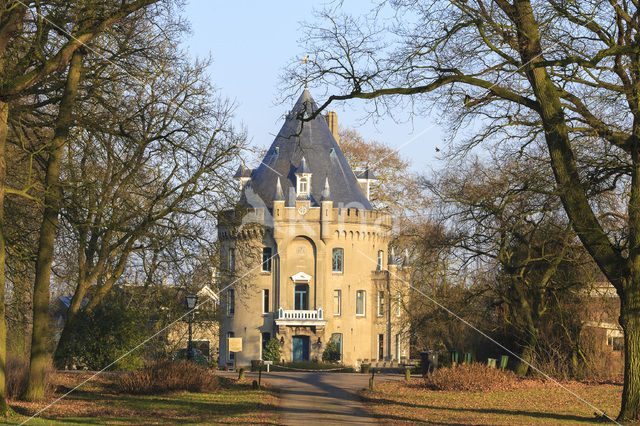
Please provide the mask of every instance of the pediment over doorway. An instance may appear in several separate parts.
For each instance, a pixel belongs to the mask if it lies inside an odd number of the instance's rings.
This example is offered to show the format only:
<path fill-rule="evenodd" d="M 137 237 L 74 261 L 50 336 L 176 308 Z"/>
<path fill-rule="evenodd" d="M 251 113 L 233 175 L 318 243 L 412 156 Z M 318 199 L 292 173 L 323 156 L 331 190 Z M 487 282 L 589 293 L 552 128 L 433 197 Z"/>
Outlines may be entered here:
<path fill-rule="evenodd" d="M 292 281 L 297 282 L 310 282 L 310 281 L 312 277 L 309 275 L 303 272 L 299 272 L 291 276 Z"/>

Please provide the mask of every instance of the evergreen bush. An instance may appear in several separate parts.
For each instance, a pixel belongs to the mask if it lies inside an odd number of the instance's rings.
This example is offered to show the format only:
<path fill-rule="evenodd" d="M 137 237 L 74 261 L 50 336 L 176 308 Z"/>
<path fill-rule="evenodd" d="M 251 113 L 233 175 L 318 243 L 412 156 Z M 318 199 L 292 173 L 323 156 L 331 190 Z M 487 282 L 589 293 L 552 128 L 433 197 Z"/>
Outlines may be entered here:
<path fill-rule="evenodd" d="M 334 341 L 330 340 L 326 345 L 322 355 L 322 361 L 336 362 L 340 361 L 341 356 L 340 352 L 340 348 L 338 344 Z"/>
<path fill-rule="evenodd" d="M 280 362 L 280 344 L 278 340 L 272 337 L 267 343 L 267 344 L 263 351 L 263 359 L 266 361 L 271 361 L 275 363 Z"/>

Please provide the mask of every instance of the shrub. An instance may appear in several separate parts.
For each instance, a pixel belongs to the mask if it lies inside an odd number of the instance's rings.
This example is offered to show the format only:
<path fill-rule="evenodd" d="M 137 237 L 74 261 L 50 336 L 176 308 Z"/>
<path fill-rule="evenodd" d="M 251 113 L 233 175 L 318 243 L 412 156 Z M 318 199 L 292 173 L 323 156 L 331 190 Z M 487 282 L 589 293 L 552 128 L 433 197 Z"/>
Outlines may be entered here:
<path fill-rule="evenodd" d="M 278 340 L 272 337 L 267 343 L 263 351 L 263 359 L 266 361 L 271 361 L 275 363 L 280 361 L 280 344 Z"/>
<path fill-rule="evenodd" d="M 181 360 L 179 361 L 162 361 L 149 364 L 141 369 L 126 374 L 119 378 L 117 385 L 120 392 L 130 394 L 159 394 L 177 391 L 206 392 L 217 390 L 219 386 L 218 377 L 209 369 L 188 361 Z"/>
<path fill-rule="evenodd" d="M 425 384 L 428 389 L 446 391 L 461 391 L 476 392 L 498 390 L 506 390 L 515 387 L 518 381 L 517 377 L 510 371 L 502 371 L 498 369 L 490 368 L 484 364 L 478 363 L 473 363 L 469 365 L 462 365 L 451 368 L 441 368 L 430 374 L 425 377 Z"/>
<path fill-rule="evenodd" d="M 341 356 L 340 352 L 340 348 L 338 344 L 334 340 L 330 340 L 326 345 L 324 352 L 323 350 L 322 359 L 323 361 L 336 362 L 340 361 Z"/>
<path fill-rule="evenodd" d="M 7 353 L 6 368 L 6 394 L 8 399 L 18 399 L 23 397 L 27 388 L 29 368 L 29 364 L 28 360 Z M 45 397 L 53 393 L 52 374 L 53 370 L 50 366 L 45 369 Z"/>
<path fill-rule="evenodd" d="M 129 306 L 123 296 L 116 293 L 109 297 L 107 301 L 89 312 L 81 311 L 69 326 L 72 327 L 73 338 L 66 344 L 62 343 L 56 354 L 58 367 L 76 364 L 83 365 L 92 370 L 100 370 L 117 360 L 110 370 L 131 371 L 143 366 L 143 348 L 138 349 L 126 356 L 121 357 L 146 338 L 147 332 L 143 326 L 148 322 L 146 316 L 136 307 Z"/>

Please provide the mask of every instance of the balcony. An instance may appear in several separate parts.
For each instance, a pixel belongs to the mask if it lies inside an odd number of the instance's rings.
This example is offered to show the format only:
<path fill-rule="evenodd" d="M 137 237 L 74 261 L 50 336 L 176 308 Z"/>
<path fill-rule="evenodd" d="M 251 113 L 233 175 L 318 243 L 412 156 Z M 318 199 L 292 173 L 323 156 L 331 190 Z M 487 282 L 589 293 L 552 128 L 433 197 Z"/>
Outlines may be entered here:
<path fill-rule="evenodd" d="M 276 320 L 276 325 L 305 326 L 309 325 L 312 326 L 323 326 L 327 323 L 323 316 L 323 312 L 322 308 L 315 310 L 286 310 L 282 308 L 279 308 Z"/>

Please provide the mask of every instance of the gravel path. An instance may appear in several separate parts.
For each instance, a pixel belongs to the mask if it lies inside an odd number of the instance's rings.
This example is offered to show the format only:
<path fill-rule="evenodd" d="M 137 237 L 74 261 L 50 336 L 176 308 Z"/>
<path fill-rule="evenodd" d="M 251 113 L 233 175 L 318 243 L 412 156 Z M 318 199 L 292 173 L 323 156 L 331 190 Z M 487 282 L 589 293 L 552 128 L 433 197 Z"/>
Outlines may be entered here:
<path fill-rule="evenodd" d="M 306 425 L 311 426 L 318 423 L 329 424 L 354 424 L 373 425 L 378 423 L 365 409 L 357 393 L 361 389 L 368 386 L 369 375 L 353 373 L 288 372 L 272 372 L 262 374 L 262 380 L 280 390 L 280 416 L 279 423 L 285 425 Z M 376 382 L 402 379 L 399 375 L 376 375 Z M 247 373 L 247 378 L 257 378 L 257 373 Z"/>

